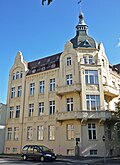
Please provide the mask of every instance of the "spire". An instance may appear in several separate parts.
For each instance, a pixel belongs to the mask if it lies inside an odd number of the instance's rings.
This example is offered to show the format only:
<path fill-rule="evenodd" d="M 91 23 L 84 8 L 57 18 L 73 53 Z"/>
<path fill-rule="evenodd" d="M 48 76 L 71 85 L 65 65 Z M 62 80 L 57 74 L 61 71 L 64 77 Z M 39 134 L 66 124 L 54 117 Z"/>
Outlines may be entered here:
<path fill-rule="evenodd" d="M 88 32 L 88 27 L 86 23 L 84 21 L 84 16 L 83 12 L 80 12 L 79 17 L 79 22 L 77 26 L 76 27 L 76 35 L 83 34 L 81 33 L 85 34 L 83 33 L 87 34 Z"/>

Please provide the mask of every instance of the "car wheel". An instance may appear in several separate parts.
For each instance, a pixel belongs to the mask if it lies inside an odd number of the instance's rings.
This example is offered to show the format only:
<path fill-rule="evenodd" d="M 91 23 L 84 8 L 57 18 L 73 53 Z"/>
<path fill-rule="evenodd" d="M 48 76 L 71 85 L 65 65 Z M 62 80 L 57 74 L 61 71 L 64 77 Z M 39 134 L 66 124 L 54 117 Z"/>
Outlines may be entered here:
<path fill-rule="evenodd" d="M 23 155 L 23 160 L 27 160 L 27 155 Z"/>
<path fill-rule="evenodd" d="M 41 162 L 44 162 L 45 160 L 44 156 L 41 156 L 40 159 Z"/>

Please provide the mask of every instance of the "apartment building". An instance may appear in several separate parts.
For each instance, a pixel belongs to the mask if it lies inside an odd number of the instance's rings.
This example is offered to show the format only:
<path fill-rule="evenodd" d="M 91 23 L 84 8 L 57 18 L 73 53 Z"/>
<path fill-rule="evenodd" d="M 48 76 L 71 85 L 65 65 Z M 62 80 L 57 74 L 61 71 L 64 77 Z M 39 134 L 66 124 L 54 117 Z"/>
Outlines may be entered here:
<path fill-rule="evenodd" d="M 5 137 L 5 130 L 6 118 L 6 114 L 7 106 L 5 104 L 1 103 L 0 104 L 0 154 L 4 153 L 4 149 Z"/>
<path fill-rule="evenodd" d="M 116 65 L 116 67 L 110 64 L 106 55 L 104 47 L 102 43 L 99 43 L 88 34 L 88 27 L 84 20 L 84 16 L 82 11 L 79 16 L 79 22 L 76 27 L 76 34 L 74 38 L 66 42 L 63 52 L 40 59 L 28 63 L 23 60 L 23 56 L 21 52 L 17 53 L 14 63 L 10 71 L 9 78 L 8 87 L 7 110 L 7 122 L 6 129 L 5 148 L 4 153 L 19 153 L 23 145 L 30 144 L 46 145 L 60 155 L 76 155 L 76 144 L 79 149 L 78 155 L 83 156 L 105 156 L 116 155 L 120 154 L 120 125 L 115 123 L 117 120 L 114 115 L 115 107 L 115 102 L 117 102 L 120 95 L 120 73 Z"/>

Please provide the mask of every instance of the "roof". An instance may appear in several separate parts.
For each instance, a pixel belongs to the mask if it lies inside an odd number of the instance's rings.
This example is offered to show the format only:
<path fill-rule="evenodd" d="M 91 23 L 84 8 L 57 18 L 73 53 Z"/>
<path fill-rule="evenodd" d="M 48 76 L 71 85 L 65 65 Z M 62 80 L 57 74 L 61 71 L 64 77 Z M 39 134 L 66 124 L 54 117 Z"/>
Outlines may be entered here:
<path fill-rule="evenodd" d="M 63 53 L 60 53 L 50 56 L 40 59 L 39 59 L 35 61 L 29 62 L 28 65 L 28 70 L 29 70 L 27 74 L 27 75 L 34 74 L 36 73 L 45 71 L 50 69 L 54 69 L 59 67 L 60 63 L 59 60 L 60 62 L 59 58 L 60 60 L 60 55 Z"/>

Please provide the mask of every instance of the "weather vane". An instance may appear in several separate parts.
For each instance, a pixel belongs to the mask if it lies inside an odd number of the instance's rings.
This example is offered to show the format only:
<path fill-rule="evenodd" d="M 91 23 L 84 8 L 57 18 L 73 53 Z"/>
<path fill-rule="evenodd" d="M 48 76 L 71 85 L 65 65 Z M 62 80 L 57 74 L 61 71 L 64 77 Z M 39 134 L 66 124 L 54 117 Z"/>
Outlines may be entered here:
<path fill-rule="evenodd" d="M 79 5 L 79 9 L 81 12 L 82 5 L 81 7 L 82 0 L 80 0 L 76 3 Z"/>

